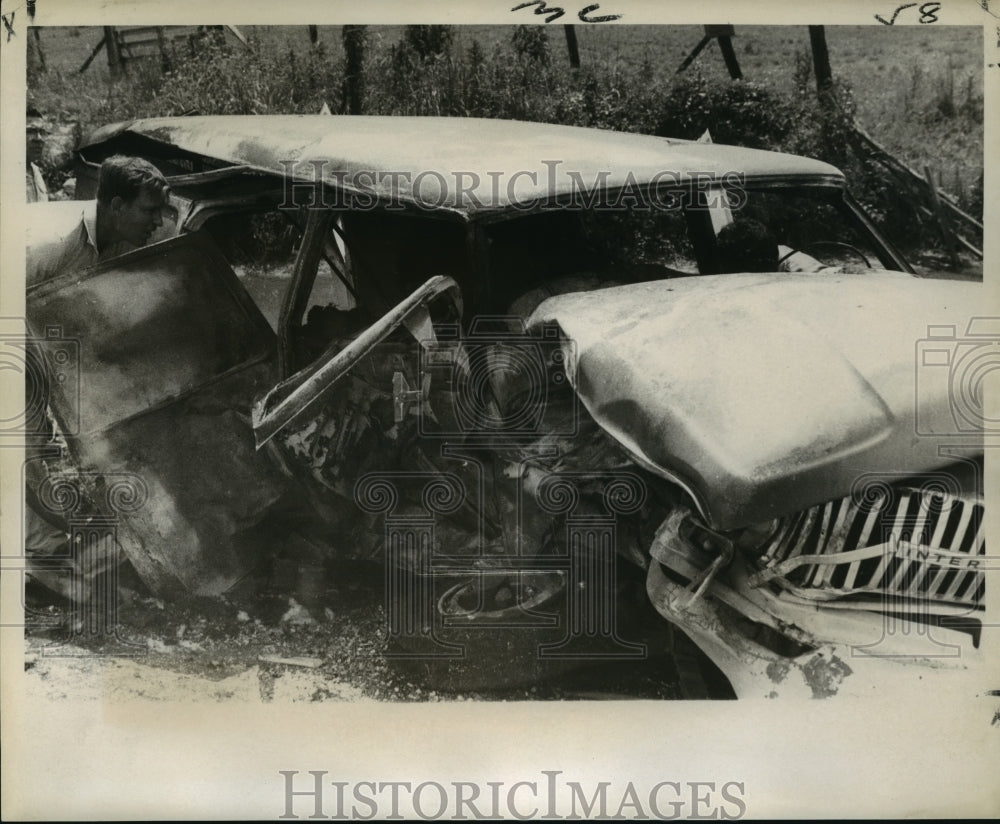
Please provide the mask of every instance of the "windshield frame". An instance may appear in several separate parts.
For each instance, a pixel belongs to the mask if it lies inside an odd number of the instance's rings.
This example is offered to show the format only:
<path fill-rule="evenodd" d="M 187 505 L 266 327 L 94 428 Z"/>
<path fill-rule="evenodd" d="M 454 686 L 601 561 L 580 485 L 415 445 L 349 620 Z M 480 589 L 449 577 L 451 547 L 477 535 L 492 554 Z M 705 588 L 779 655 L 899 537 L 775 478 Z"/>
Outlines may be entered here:
<path fill-rule="evenodd" d="M 773 193 L 778 192 L 809 197 L 815 193 L 822 193 L 824 201 L 837 209 L 840 214 L 859 231 L 869 244 L 884 269 L 915 274 L 915 270 L 898 249 L 879 231 L 862 206 L 843 186 L 817 181 L 803 182 L 752 180 L 745 183 L 740 192 L 731 192 L 731 196 L 739 198 L 743 192 Z M 722 208 L 712 208 L 713 224 L 716 231 L 729 220 L 721 219 Z"/>

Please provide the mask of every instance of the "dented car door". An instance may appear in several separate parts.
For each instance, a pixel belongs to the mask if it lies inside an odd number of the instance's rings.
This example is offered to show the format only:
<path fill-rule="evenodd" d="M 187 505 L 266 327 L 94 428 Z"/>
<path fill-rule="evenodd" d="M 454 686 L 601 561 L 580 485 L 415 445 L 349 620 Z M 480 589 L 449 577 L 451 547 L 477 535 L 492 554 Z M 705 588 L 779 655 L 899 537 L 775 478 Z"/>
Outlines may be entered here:
<path fill-rule="evenodd" d="M 248 416 L 253 397 L 270 386 L 275 377 L 273 332 L 214 245 L 197 235 L 186 235 L 138 250 L 80 273 L 68 273 L 27 293 L 28 324 L 36 336 L 59 334 L 78 343 L 80 380 L 73 385 L 51 382 L 51 407 L 76 466 L 99 473 L 133 472 L 147 492 L 145 505 L 122 515 L 118 537 L 129 559 L 153 592 L 219 594 L 248 572 L 257 559 L 253 528 L 289 485 L 267 452 L 256 451 Z"/>

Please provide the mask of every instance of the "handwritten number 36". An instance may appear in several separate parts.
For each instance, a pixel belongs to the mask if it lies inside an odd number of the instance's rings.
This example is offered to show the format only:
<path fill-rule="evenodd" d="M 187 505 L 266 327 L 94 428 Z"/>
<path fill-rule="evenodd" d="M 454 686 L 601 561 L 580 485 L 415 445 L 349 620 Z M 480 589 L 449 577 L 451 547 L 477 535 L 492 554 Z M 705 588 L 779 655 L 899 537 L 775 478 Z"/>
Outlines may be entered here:
<path fill-rule="evenodd" d="M 542 0 L 532 0 L 518 4 L 512 8 L 512 12 L 535 6 L 534 15 L 548 15 L 546 23 L 552 22 L 565 14 L 564 10 L 560 7 L 550 7 Z M 591 16 L 591 13 L 599 10 L 599 4 L 595 3 L 579 10 L 578 19 L 585 23 L 598 23 L 607 22 L 619 19 L 622 15 L 618 14 Z"/>

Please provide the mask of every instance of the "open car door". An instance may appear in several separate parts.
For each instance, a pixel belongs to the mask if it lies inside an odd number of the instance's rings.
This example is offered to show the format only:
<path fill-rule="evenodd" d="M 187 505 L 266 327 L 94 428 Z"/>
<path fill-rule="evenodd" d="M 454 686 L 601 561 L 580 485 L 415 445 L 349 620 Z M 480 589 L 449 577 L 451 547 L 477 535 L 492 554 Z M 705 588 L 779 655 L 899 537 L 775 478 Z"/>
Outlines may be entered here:
<path fill-rule="evenodd" d="M 98 478 L 130 473 L 143 488 L 145 504 L 129 511 L 103 512 L 118 519 L 118 541 L 146 584 L 157 594 L 214 594 L 225 590 L 254 567 L 259 549 L 254 529 L 291 483 L 267 451 L 256 451 L 249 416 L 252 399 L 275 381 L 275 337 L 263 316 L 214 245 L 196 234 L 180 236 L 38 285 L 27 293 L 27 315 L 30 332 L 41 340 L 59 337 L 76 342 L 78 381 L 50 381 L 49 403 L 74 463 L 85 474 Z M 49 375 L 69 367 L 47 362 Z M 112 504 L 94 500 L 98 512 Z"/>

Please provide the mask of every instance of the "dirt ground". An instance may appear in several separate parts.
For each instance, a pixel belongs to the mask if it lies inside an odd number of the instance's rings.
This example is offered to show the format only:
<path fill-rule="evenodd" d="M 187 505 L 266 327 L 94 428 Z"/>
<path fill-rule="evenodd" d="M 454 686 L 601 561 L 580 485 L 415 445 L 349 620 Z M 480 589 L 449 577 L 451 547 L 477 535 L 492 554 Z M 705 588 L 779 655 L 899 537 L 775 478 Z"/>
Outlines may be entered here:
<path fill-rule="evenodd" d="M 25 671 L 33 692 L 53 698 L 129 699 L 268 703 L 342 701 L 479 701 L 642 699 L 665 700 L 706 696 L 697 650 L 653 611 L 640 587 L 641 572 L 627 573 L 618 600 L 620 638 L 645 647 L 632 659 L 540 659 L 538 645 L 565 636 L 565 604 L 550 607 L 560 624 L 545 630 L 527 628 L 443 630 L 443 640 L 464 645 L 465 659 L 410 659 L 398 645 L 387 645 L 383 570 L 375 564 L 355 562 L 336 565 L 307 587 L 291 585 L 295 574 L 277 575 L 265 589 L 172 604 L 139 592 L 141 585 L 123 572 L 115 634 L 88 634 L 79 627 L 70 606 L 31 584 L 28 589 Z"/>

